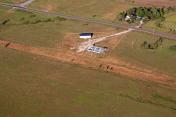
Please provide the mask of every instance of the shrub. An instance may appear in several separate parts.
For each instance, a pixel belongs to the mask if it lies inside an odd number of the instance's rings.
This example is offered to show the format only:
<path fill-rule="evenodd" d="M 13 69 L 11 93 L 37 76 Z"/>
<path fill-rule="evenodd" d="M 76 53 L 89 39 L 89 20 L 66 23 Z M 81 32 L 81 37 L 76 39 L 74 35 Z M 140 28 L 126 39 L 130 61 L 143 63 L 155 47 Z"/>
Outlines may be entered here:
<path fill-rule="evenodd" d="M 2 25 L 5 25 L 11 20 L 9 19 L 5 20 L 2 22 Z"/>

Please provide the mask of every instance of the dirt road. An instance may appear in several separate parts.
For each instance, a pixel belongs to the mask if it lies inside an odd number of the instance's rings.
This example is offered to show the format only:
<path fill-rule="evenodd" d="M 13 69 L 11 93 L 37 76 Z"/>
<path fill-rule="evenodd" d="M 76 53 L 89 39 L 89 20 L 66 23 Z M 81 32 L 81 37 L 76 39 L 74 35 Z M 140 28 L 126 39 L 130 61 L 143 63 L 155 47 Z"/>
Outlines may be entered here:
<path fill-rule="evenodd" d="M 26 0 L 26 1 L 20 4 L 19 5 L 19 6 L 24 7 L 28 6 L 30 4 L 36 0 Z"/>
<path fill-rule="evenodd" d="M 176 41 L 176 35 L 162 32 L 155 31 L 155 32 L 154 34 L 153 29 L 141 28 L 139 28 L 135 26 L 124 24 L 116 23 L 113 22 L 108 20 L 102 20 L 104 19 L 98 20 L 94 19 L 85 17 L 78 16 L 68 15 L 61 13 L 55 13 L 49 12 L 45 10 L 41 9 L 30 8 L 19 6 L 20 5 L 6 3 L 0 2 L 0 6 L 10 8 L 14 8 L 15 6 L 15 8 L 23 11 L 35 13 L 44 14 L 49 16 L 60 17 L 70 20 L 80 21 L 82 22 L 98 24 L 114 27 L 124 29 L 128 29 L 130 28 L 134 30 L 135 31 L 145 33 L 152 35 L 158 36 L 172 40 Z"/>
<path fill-rule="evenodd" d="M 0 40 L 0 45 L 5 47 L 11 49 L 28 53 L 41 56 L 48 57 L 48 58 L 60 61 L 73 64 L 78 64 L 84 67 L 103 70 L 107 72 L 111 72 L 119 74 L 128 76 L 131 78 L 138 79 L 146 81 L 150 81 L 162 84 L 165 86 L 176 89 L 176 80 L 172 77 L 158 71 L 149 69 L 142 68 L 118 59 L 116 58 L 97 58 L 93 60 L 92 59 L 92 58 L 88 56 L 84 56 L 71 51 L 63 52 L 54 50 L 47 48 L 39 48 L 23 45 L 15 43 L 11 43 L 7 41 Z"/>
<path fill-rule="evenodd" d="M 130 32 L 134 29 L 130 29 L 117 33 L 110 35 L 97 38 L 89 40 L 85 42 L 83 42 L 77 47 L 77 51 L 78 53 L 81 52 L 85 51 L 88 47 L 96 43 L 107 40 L 108 39 L 110 39 L 110 37 L 119 36 Z"/>

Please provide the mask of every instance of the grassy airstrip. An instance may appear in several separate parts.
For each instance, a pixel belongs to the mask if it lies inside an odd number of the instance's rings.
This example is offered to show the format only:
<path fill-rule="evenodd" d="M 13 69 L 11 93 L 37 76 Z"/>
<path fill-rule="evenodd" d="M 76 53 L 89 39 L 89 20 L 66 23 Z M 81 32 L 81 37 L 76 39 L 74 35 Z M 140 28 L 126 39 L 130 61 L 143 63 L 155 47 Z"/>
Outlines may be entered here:
<path fill-rule="evenodd" d="M 154 117 L 158 116 L 163 117 L 174 117 L 176 113 L 174 109 L 176 108 L 176 98 L 175 91 L 170 89 L 164 88 L 162 86 L 148 82 L 145 82 L 132 80 L 123 76 L 97 71 L 82 68 L 76 65 L 71 65 L 63 63 L 57 62 L 52 61 L 45 58 L 35 56 L 18 52 L 0 47 L 0 54 L 1 52 L 0 61 L 1 69 L 0 78 L 1 82 L 0 83 L 0 116 L 5 117 L 11 116 L 16 117 L 49 117 L 53 116 L 76 117 L 100 117 L 108 117 L 106 116 L 114 117 L 118 116 L 125 117 L 133 116 L 138 117 L 149 117 L 147 116 Z"/>

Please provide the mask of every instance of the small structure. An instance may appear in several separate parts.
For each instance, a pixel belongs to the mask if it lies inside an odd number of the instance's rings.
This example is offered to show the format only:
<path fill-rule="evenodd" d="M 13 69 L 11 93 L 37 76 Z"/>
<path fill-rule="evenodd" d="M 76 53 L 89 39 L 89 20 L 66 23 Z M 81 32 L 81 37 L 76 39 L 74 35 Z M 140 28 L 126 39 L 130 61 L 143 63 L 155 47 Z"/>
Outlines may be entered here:
<path fill-rule="evenodd" d="M 93 37 L 93 33 L 81 33 L 80 36 L 81 39 L 91 39 Z"/>
<path fill-rule="evenodd" d="M 130 21 L 131 19 L 131 18 L 128 14 L 125 18 L 125 21 Z"/>
<path fill-rule="evenodd" d="M 107 49 L 108 48 L 98 47 L 94 45 L 90 46 L 87 48 L 88 53 L 89 52 L 91 52 L 99 54 L 104 53 Z"/>

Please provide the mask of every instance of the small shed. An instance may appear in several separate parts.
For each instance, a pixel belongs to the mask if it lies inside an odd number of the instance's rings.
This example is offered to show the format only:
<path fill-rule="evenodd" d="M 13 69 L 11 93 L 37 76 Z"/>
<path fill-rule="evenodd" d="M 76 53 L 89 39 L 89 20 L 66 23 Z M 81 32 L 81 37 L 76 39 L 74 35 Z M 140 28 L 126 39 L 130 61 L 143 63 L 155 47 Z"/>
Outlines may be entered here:
<path fill-rule="evenodd" d="M 81 33 L 80 36 L 81 39 L 89 39 L 93 37 L 93 33 Z"/>

